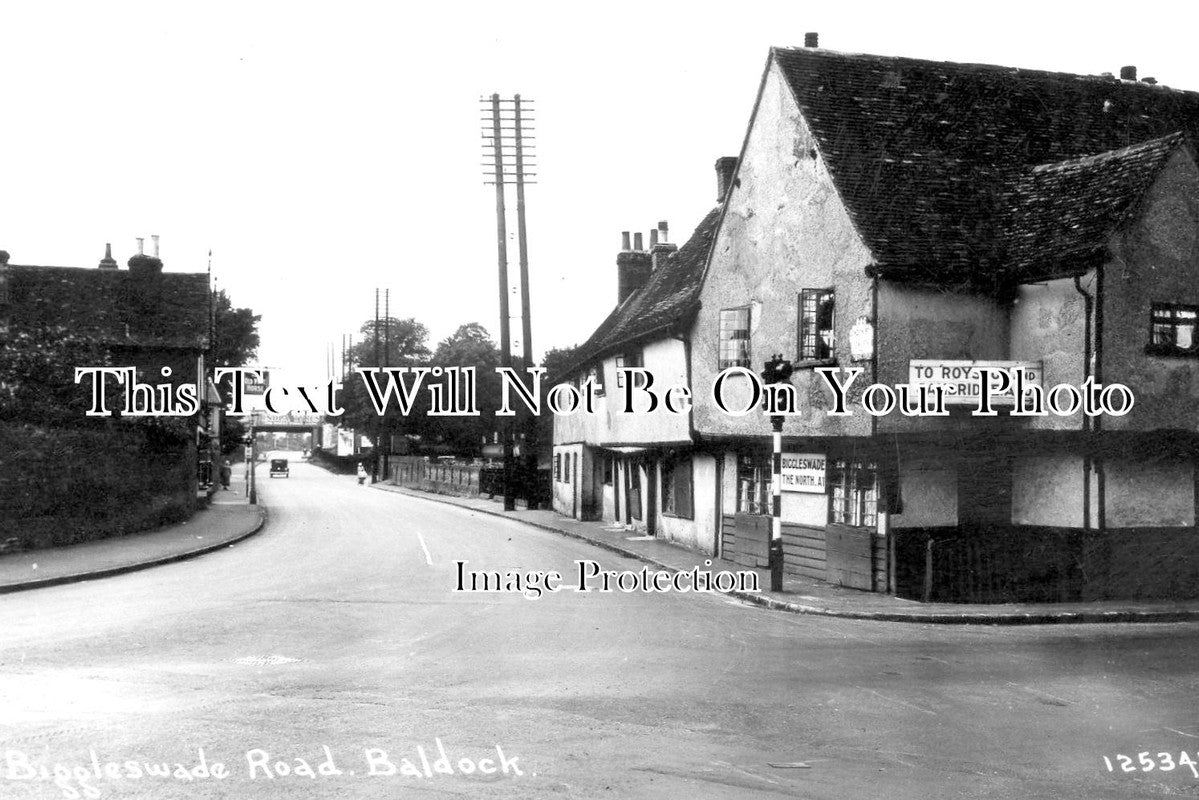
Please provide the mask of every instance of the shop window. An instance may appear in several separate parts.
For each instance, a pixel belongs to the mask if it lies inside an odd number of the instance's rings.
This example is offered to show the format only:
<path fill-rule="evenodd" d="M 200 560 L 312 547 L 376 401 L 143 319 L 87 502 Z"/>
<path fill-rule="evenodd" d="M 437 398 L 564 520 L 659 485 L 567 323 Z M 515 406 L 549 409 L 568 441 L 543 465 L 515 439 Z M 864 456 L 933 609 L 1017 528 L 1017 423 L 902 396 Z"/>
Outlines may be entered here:
<path fill-rule="evenodd" d="M 833 289 L 805 289 L 800 292 L 799 326 L 799 361 L 830 360 L 834 357 L 835 336 L 834 331 L 835 310 L 834 293 Z"/>
<path fill-rule="evenodd" d="M 718 369 L 722 370 L 732 367 L 749 367 L 751 355 L 750 350 L 750 307 L 720 310 L 718 358 Z"/>
<path fill-rule="evenodd" d="M 878 485 L 875 463 L 843 460 L 838 460 L 832 463 L 829 473 L 829 481 L 831 488 L 831 502 L 830 519 L 831 523 L 862 527 L 877 527 Z"/>
<path fill-rule="evenodd" d="M 662 462 L 662 510 L 665 514 L 689 519 L 693 518 L 692 487 L 692 465 L 690 456 L 669 458 Z"/>
<path fill-rule="evenodd" d="M 772 511 L 771 497 L 772 467 L 771 455 L 742 455 L 738 457 L 737 480 L 737 494 L 736 509 L 737 513 L 756 515 L 770 515 Z"/>
<path fill-rule="evenodd" d="M 1199 356 L 1199 339 L 1196 335 L 1196 327 L 1199 322 L 1199 306 L 1170 303 L 1152 303 L 1150 341 L 1145 351 L 1152 355 Z"/>

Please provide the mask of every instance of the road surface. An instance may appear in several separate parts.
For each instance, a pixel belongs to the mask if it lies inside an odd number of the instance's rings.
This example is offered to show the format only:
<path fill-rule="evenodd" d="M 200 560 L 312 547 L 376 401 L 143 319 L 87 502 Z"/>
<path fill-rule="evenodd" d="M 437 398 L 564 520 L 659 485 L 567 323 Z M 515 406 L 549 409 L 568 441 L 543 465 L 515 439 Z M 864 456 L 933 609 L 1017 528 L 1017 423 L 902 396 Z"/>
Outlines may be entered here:
<path fill-rule="evenodd" d="M 195 560 L 99 581 L 18 593 L 0 598 L 0 795 L 5 798 L 528 798 L 1115 798 L 1199 795 L 1199 720 L 1196 686 L 1199 624 L 985 628 L 860 622 L 771 612 L 712 593 L 559 591 L 531 601 L 518 592 L 455 592 L 459 570 L 575 573 L 579 561 L 593 560 L 607 570 L 640 570 L 642 565 L 571 539 L 471 511 L 356 485 L 355 479 L 293 461 L 290 478 L 259 480 L 259 497 L 271 512 L 266 531 L 242 544 Z"/>

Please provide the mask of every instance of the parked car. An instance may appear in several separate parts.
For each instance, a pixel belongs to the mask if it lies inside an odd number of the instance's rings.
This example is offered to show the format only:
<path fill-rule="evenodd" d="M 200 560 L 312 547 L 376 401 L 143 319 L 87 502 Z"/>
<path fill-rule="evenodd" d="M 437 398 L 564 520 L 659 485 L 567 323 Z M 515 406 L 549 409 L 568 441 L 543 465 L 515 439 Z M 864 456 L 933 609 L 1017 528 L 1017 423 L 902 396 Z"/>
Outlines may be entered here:
<path fill-rule="evenodd" d="M 270 461 L 270 470 L 269 474 L 271 478 L 280 475 L 284 477 L 289 477 L 289 464 L 287 459 L 281 459 L 277 458 Z"/>

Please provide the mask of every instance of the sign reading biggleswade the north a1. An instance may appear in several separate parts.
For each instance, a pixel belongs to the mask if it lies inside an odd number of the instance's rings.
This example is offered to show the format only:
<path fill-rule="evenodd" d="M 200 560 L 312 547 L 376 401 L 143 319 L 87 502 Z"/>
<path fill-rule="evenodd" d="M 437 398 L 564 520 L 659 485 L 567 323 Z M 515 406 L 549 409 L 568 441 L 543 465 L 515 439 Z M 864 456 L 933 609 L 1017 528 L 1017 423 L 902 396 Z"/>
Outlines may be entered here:
<path fill-rule="evenodd" d="M 781 457 L 781 491 L 816 493 L 821 494 L 825 493 L 826 458 L 824 454 L 802 453 L 783 453 Z"/>

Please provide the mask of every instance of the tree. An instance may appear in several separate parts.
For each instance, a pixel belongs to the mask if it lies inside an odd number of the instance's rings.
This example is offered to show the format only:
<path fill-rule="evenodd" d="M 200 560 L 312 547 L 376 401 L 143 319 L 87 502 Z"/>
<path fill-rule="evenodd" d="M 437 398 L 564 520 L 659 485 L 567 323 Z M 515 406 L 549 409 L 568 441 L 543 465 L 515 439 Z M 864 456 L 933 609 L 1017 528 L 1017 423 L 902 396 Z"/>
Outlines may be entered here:
<path fill-rule="evenodd" d="M 399 367 L 425 365 L 431 355 L 427 345 L 428 329 L 414 318 L 405 319 L 388 318 L 379 320 L 377 345 L 375 336 L 376 324 L 374 319 L 366 321 L 360 328 L 361 340 L 350 349 L 348 369 L 340 399 L 345 413 L 331 421 L 342 427 L 355 429 L 381 439 L 394 434 L 420 434 L 424 432 L 425 411 L 428 407 L 424 390 L 417 395 L 418 402 L 406 418 L 391 403 L 381 421 L 368 397 L 363 378 L 354 370 L 378 366 Z M 380 387 L 385 386 L 385 378 L 379 378 Z"/>
<path fill-rule="evenodd" d="M 255 315 L 250 308 L 235 308 L 224 290 L 213 292 L 213 333 L 212 354 L 214 365 L 225 366 L 243 366 L 256 358 L 260 340 L 257 327 L 262 315 Z"/>
<path fill-rule="evenodd" d="M 495 370 L 500 364 L 502 355 L 486 329 L 478 323 L 469 323 L 460 326 L 454 333 L 439 344 L 433 358 L 432 364 L 439 367 L 474 367 L 476 376 L 476 398 L 480 415 L 472 417 L 443 417 L 431 418 L 429 427 L 440 442 L 452 445 L 456 453 L 463 455 L 474 455 L 478 453 L 483 442 L 496 428 L 495 413 L 500 403 L 500 379 Z"/>
<path fill-rule="evenodd" d="M 212 292 L 213 322 L 213 339 L 210 352 L 213 363 L 210 367 L 223 366 L 243 366 L 256 359 L 260 338 L 257 327 L 262 315 L 255 315 L 250 308 L 235 308 L 224 290 Z M 228 454 L 240 446 L 246 432 L 243 424 L 238 417 L 225 417 L 221 428 L 220 447 L 222 453 Z M 231 398 L 231 377 L 224 377 L 218 387 L 222 397 Z"/>
<path fill-rule="evenodd" d="M 552 348 L 545 353 L 541 366 L 547 370 L 545 377 L 545 381 L 556 383 L 565 381 L 572 376 L 564 373 L 565 369 L 569 367 L 573 361 L 578 350 L 578 345 L 564 348 Z"/>

